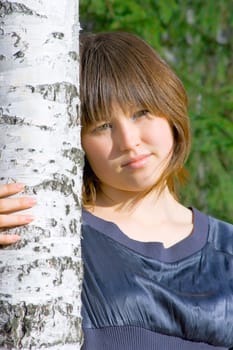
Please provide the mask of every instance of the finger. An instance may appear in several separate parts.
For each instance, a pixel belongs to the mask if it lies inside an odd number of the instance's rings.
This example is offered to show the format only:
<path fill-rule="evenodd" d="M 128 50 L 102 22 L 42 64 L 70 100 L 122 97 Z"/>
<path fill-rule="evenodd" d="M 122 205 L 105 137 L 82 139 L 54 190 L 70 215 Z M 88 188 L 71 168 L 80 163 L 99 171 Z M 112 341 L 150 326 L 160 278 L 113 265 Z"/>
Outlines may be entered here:
<path fill-rule="evenodd" d="M 7 228 L 19 226 L 28 224 L 32 222 L 35 218 L 34 216 L 30 215 L 0 215 L 0 228 Z"/>
<path fill-rule="evenodd" d="M 8 198 L 0 199 L 0 213 L 12 213 L 16 211 L 22 210 L 30 208 L 37 203 L 35 198 L 27 197 L 22 197 L 20 198 Z"/>
<path fill-rule="evenodd" d="M 10 184 L 1 184 L 0 187 L 0 197 L 6 197 L 17 193 L 21 191 L 22 191 L 25 186 L 24 184 L 20 183 L 12 183 Z"/>
<path fill-rule="evenodd" d="M 16 235 L 8 235 L 0 234 L 0 245 L 7 245 L 15 243 L 21 239 L 20 236 Z"/>

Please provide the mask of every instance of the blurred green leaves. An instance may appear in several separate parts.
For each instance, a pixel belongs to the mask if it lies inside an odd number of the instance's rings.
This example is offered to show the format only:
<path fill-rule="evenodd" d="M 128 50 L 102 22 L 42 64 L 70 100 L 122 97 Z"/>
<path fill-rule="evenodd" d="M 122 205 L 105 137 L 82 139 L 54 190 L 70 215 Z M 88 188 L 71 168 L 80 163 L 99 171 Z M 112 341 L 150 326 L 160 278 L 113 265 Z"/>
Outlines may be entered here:
<path fill-rule="evenodd" d="M 193 148 L 187 166 L 190 173 L 189 183 L 182 191 L 182 200 L 188 205 L 193 205 L 206 212 L 226 220 L 233 222 L 233 15 L 233 2 L 228 0 L 165 0 L 80 0 L 81 23 L 86 31 L 129 31 L 137 34 L 149 42 L 174 69 L 185 85 L 189 98 L 193 140 Z"/>

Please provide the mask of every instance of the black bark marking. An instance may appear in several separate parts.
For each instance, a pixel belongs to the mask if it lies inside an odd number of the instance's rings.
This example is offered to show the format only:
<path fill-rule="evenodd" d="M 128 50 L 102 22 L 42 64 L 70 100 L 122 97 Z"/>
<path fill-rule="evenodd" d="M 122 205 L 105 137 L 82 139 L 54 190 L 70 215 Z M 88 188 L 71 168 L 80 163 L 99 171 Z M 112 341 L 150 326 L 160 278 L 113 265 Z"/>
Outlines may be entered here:
<path fill-rule="evenodd" d="M 0 17 L 4 17 L 8 15 L 11 15 L 15 13 L 21 13 L 25 15 L 36 16 L 42 18 L 47 18 L 47 16 L 43 15 L 40 14 L 30 9 L 30 8 L 23 4 L 22 3 L 5 1 L 1 1 L 0 6 Z"/>
<path fill-rule="evenodd" d="M 60 40 L 64 38 L 64 33 L 60 32 L 54 32 L 50 34 L 52 35 L 52 37 Z"/>
<path fill-rule="evenodd" d="M 75 163 L 75 164 L 83 166 L 84 165 L 83 156 L 83 151 L 75 147 L 71 147 L 70 149 L 67 149 L 63 151 L 63 155 L 64 157 L 69 159 Z"/>
<path fill-rule="evenodd" d="M 77 224 L 77 220 L 75 219 L 73 219 L 70 221 L 69 228 L 72 234 L 75 234 L 73 235 L 77 234 L 78 230 Z"/>
<path fill-rule="evenodd" d="M 21 39 L 19 35 L 15 32 L 13 32 L 11 36 L 12 38 L 16 38 L 16 40 L 14 44 L 14 47 L 17 47 Z"/>
<path fill-rule="evenodd" d="M 52 227 L 56 227 L 57 225 L 57 219 L 56 221 L 53 217 L 51 220 L 51 225 Z"/>
<path fill-rule="evenodd" d="M 64 33 L 60 32 L 52 32 L 48 37 L 48 38 L 45 42 L 44 44 L 46 44 L 53 40 L 53 39 L 57 39 L 60 40 L 64 39 Z"/>
<path fill-rule="evenodd" d="M 67 54 L 75 61 L 78 61 L 79 60 L 79 56 L 77 52 L 73 51 L 71 51 Z"/>
<path fill-rule="evenodd" d="M 33 186 L 33 188 L 31 188 L 27 186 L 24 188 L 24 193 L 30 195 L 30 194 L 34 194 L 35 196 L 39 190 L 44 189 L 42 190 L 48 189 L 52 191 L 57 191 L 61 193 L 65 196 L 72 196 L 74 201 L 79 209 L 80 205 L 79 200 L 77 195 L 74 191 L 74 184 L 73 180 L 69 180 L 69 179 L 66 175 L 58 173 L 55 173 L 51 176 L 54 178 L 45 180 L 41 183 L 37 185 Z M 56 206 L 56 204 L 53 205 Z"/>
<path fill-rule="evenodd" d="M 66 215 L 69 215 L 70 211 L 70 205 L 66 205 L 65 207 L 65 211 Z"/>
<path fill-rule="evenodd" d="M 23 302 L 13 305 L 5 301 L 0 301 L 0 312 L 1 316 L 0 321 L 0 346 L 2 346 L 6 349 L 22 349 L 26 347 L 29 349 L 42 347 L 46 349 L 57 344 L 58 346 L 64 342 L 64 339 L 56 339 L 52 342 L 48 342 L 48 344 L 41 344 L 37 336 L 38 332 L 42 333 L 47 325 L 47 320 L 51 318 L 53 315 L 69 317 L 70 327 L 77 332 L 70 332 L 66 337 L 66 342 L 68 343 L 77 342 L 77 335 L 80 339 L 81 334 L 79 332 L 81 325 L 81 319 L 73 314 L 73 305 L 68 303 L 64 302 L 59 297 L 51 301 L 41 305 L 27 304 L 27 305 Z M 24 336 L 26 340 L 30 338 L 30 343 L 24 341 Z"/>
<path fill-rule="evenodd" d="M 31 93 L 39 93 L 45 100 L 52 101 L 68 105 L 67 106 L 67 113 L 69 118 L 68 127 L 75 126 L 79 124 L 78 115 L 78 110 L 73 113 L 73 109 L 72 104 L 73 100 L 78 97 L 78 91 L 76 86 L 72 84 L 65 82 L 49 84 L 43 84 L 35 86 L 30 85 L 26 85 L 26 89 L 29 89 Z M 23 118 L 16 116 L 8 115 L 1 107 L 0 112 L 0 124 L 19 125 L 28 125 L 38 127 L 43 130 L 53 130 L 53 128 L 45 125 L 41 126 L 42 125 L 36 125 L 25 123 Z M 24 55 L 22 51 L 18 51 L 14 56 L 20 58 Z M 11 86 L 9 92 L 15 92 L 16 90 L 21 88 Z"/>
<path fill-rule="evenodd" d="M 21 50 L 17 52 L 13 55 L 15 58 L 16 59 L 21 58 L 25 56 L 24 52 Z"/>
<path fill-rule="evenodd" d="M 48 84 L 44 84 L 33 86 L 29 85 L 25 86 L 30 89 L 32 93 L 38 93 L 42 95 L 45 100 L 54 101 L 58 101 L 56 102 L 71 104 L 72 100 L 78 96 L 78 93 L 77 88 L 75 85 L 65 82 L 59 82 L 61 83 Z"/>
<path fill-rule="evenodd" d="M 48 84 L 43 84 L 35 86 L 27 85 L 26 87 L 30 89 L 32 93 L 37 93 L 41 94 L 44 99 L 50 101 L 55 101 L 59 103 L 66 104 L 67 106 L 67 113 L 69 117 L 69 121 L 68 126 L 78 125 L 78 115 L 76 112 L 74 116 L 72 112 L 71 111 L 72 101 L 78 97 L 78 92 L 77 87 L 73 84 L 72 84 L 65 82 L 58 82 L 60 83 Z"/>
<path fill-rule="evenodd" d="M 53 128 L 45 125 L 36 125 L 31 123 L 25 122 L 25 118 L 24 118 L 17 116 L 8 115 L 4 114 L 0 114 L 0 125 L 10 125 L 25 126 L 29 126 L 39 128 L 40 130 L 49 131 L 53 131 Z M 1 113 L 1 110 L 0 112 Z"/>
<path fill-rule="evenodd" d="M 8 347 L 5 349 L 11 349 L 16 347 L 18 349 L 22 348 L 22 340 L 26 333 L 26 325 L 24 321 L 27 314 L 27 308 L 24 302 L 14 306 L 8 303 L 9 302 L 4 302 L 0 301 L 0 312 L 1 316 L 0 323 L 0 344 Z"/>
<path fill-rule="evenodd" d="M 74 166 L 71 171 L 71 172 L 73 175 L 77 175 L 78 174 L 78 170 L 77 166 Z"/>
<path fill-rule="evenodd" d="M 10 125 L 22 125 L 26 124 L 24 122 L 24 118 L 19 117 L 15 116 L 7 115 L 4 114 L 0 115 L 0 126 L 1 124 Z"/>

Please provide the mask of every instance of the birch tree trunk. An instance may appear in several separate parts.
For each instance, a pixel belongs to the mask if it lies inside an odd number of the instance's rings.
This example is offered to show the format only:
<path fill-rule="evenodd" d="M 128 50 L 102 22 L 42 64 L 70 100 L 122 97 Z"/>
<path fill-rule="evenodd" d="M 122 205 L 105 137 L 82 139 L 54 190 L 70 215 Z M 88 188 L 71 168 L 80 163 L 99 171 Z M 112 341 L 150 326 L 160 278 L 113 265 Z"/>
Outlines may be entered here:
<path fill-rule="evenodd" d="M 17 181 L 27 184 L 26 193 L 37 197 L 38 205 L 27 213 L 37 216 L 36 220 L 27 227 L 20 229 L 22 239 L 20 243 L 0 250 L 0 349 L 79 349 L 81 340 L 80 295 L 82 273 L 80 251 L 80 199 L 82 156 L 79 137 L 80 129 L 77 118 L 78 90 L 78 0 L 21 0 L 17 1 L 0 1 L 0 164 L 0 179 L 2 183 Z"/>

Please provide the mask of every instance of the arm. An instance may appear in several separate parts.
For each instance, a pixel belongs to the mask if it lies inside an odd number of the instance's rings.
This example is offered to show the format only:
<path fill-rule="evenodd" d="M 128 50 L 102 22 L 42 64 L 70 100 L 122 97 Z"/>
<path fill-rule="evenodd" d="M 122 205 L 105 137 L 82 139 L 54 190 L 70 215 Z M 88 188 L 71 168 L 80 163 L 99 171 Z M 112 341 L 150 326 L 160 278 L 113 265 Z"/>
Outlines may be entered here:
<path fill-rule="evenodd" d="M 0 229 L 6 229 L 23 225 L 28 224 L 33 221 L 34 218 L 30 215 L 16 213 L 22 210 L 27 209 L 32 207 L 36 202 L 34 198 L 27 197 L 15 198 L 9 198 L 10 196 L 22 191 L 25 186 L 21 184 L 14 183 L 10 184 L 0 185 Z M 6 245 L 14 243 L 20 240 L 20 236 L 16 234 L 8 234 L 0 233 L 0 245 Z"/>

